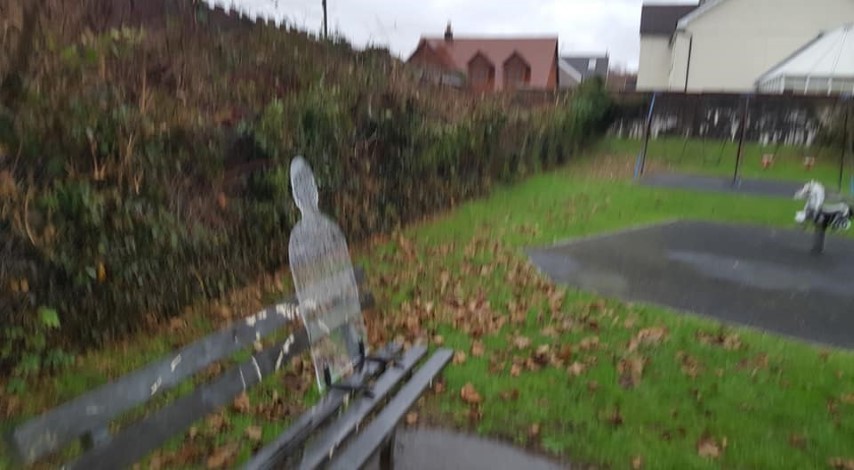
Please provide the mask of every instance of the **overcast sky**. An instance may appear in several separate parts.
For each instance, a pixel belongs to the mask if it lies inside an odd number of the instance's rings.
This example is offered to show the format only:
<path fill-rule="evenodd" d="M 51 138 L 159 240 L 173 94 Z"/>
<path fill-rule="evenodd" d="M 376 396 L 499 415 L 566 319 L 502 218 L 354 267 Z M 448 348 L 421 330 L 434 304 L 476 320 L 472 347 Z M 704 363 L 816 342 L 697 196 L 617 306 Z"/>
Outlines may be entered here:
<path fill-rule="evenodd" d="M 639 28 L 642 0 L 328 0 L 329 29 L 337 31 L 359 48 L 369 44 L 389 47 L 392 53 L 404 59 L 414 50 L 421 35 L 441 36 L 447 22 L 451 21 L 455 34 L 461 37 L 469 35 L 526 35 L 535 36 L 558 35 L 561 54 L 610 53 L 612 66 L 628 67 L 633 70 L 637 68 L 639 45 Z M 285 19 L 304 29 L 318 31 L 322 22 L 321 0 L 206 0 L 210 3 L 233 3 L 247 10 Z M 669 3 L 697 3 L 696 0 L 675 0 Z M 648 1 L 645 3 L 663 3 L 660 1 Z"/>

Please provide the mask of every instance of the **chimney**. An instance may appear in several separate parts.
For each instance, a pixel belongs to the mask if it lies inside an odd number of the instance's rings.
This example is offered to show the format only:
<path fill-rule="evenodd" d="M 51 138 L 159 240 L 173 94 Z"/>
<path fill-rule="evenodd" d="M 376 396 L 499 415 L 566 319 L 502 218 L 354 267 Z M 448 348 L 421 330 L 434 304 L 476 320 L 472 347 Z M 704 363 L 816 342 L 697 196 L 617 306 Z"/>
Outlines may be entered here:
<path fill-rule="evenodd" d="M 450 21 L 449 21 L 446 27 L 446 29 L 444 35 L 444 40 L 447 42 L 452 42 L 453 40 L 453 34 L 452 27 Z"/>

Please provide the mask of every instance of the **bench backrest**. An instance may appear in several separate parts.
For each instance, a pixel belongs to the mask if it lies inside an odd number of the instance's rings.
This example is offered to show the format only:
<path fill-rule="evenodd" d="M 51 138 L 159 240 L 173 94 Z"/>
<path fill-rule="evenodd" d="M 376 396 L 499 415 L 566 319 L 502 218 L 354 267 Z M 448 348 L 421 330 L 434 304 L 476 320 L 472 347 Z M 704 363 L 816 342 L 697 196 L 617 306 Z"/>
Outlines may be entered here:
<path fill-rule="evenodd" d="M 290 299 L 242 319 L 159 360 L 67 402 L 17 426 L 6 438 L 13 456 L 22 464 L 30 464 L 64 448 L 79 439 L 87 450 L 71 467 L 77 468 L 118 468 L 136 462 L 208 414 L 232 402 L 235 397 L 307 350 L 310 344 L 305 329 L 294 327 L 298 316 L 296 299 Z M 110 435 L 109 426 L 119 416 L 163 394 L 212 364 L 252 347 L 258 341 L 284 329 L 289 327 L 292 333 L 285 339 L 255 354 L 247 361 L 226 371 L 209 383 L 196 387 L 193 392 L 168 404 L 149 415 L 124 427 L 114 436 Z M 361 303 L 367 309 L 373 302 L 371 295 L 362 290 Z M 360 284 L 364 279 L 363 272 L 356 270 L 355 277 Z"/>

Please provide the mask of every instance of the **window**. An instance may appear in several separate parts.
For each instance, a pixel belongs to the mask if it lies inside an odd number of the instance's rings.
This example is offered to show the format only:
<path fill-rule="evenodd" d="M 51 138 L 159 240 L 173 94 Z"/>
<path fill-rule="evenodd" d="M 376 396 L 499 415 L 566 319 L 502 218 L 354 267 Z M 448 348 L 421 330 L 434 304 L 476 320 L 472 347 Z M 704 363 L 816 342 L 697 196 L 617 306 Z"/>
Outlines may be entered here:
<path fill-rule="evenodd" d="M 505 88 L 511 89 L 523 87 L 530 82 L 531 74 L 530 68 L 526 62 L 519 56 L 514 54 L 504 64 L 504 84 Z"/>
<path fill-rule="evenodd" d="M 490 89 L 494 80 L 495 70 L 494 66 L 483 56 L 479 54 L 469 62 L 468 70 L 469 82 L 474 88 L 481 89 Z"/>
<path fill-rule="evenodd" d="M 595 71 L 596 69 L 597 63 L 597 59 L 595 58 L 593 58 L 589 60 L 588 66 L 588 70 L 591 71 Z"/>

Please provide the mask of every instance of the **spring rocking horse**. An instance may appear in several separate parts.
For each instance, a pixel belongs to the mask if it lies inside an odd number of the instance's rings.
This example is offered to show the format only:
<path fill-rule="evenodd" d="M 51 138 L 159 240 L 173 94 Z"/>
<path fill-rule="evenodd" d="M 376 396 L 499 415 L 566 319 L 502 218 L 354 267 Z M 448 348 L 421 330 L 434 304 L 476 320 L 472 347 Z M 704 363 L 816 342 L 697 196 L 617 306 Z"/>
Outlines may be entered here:
<path fill-rule="evenodd" d="M 814 180 L 809 182 L 795 194 L 795 200 L 806 200 L 806 204 L 803 210 L 796 213 L 795 219 L 797 223 L 802 224 L 810 223 L 814 226 L 815 232 L 812 254 L 819 255 L 823 253 L 827 229 L 834 230 L 848 230 L 851 226 L 851 221 L 854 217 L 854 209 L 850 204 L 843 202 L 832 204 L 825 204 L 826 192 L 822 184 Z"/>

